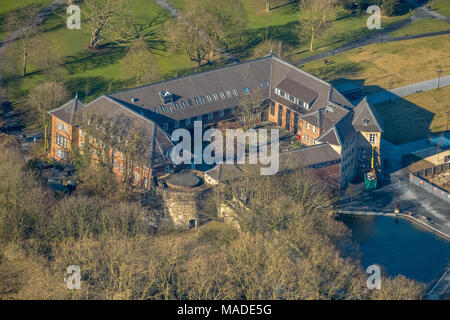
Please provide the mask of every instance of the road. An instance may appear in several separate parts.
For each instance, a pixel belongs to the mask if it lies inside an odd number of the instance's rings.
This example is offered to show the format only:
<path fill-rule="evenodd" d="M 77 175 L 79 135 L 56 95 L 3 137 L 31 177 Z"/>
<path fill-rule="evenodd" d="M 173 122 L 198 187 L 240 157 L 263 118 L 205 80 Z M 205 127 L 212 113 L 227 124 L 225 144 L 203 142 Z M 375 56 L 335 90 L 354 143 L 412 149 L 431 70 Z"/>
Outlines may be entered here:
<path fill-rule="evenodd" d="M 439 78 L 435 78 L 428 80 L 396 88 L 389 91 L 383 91 L 371 94 L 370 93 L 367 97 L 370 103 L 373 104 L 379 103 L 395 99 L 401 97 L 405 97 L 417 93 L 423 92 L 434 89 L 438 88 L 438 86 L 441 88 L 450 85 L 450 75 L 446 75 Z"/>
<path fill-rule="evenodd" d="M 439 35 L 450 34 L 450 19 L 436 12 L 428 10 L 424 4 L 421 4 L 416 1 L 407 1 L 411 3 L 416 7 L 415 11 L 411 18 L 392 25 L 384 29 L 368 35 L 366 37 L 360 38 L 346 45 L 305 58 L 300 59 L 294 62 L 296 65 L 300 65 L 331 56 L 369 45 L 382 42 L 391 42 L 407 40 L 430 37 Z M 441 20 L 449 23 L 449 30 L 407 36 L 395 37 L 390 36 L 389 33 L 399 29 L 405 26 L 411 22 L 419 20 L 427 17 Z"/>

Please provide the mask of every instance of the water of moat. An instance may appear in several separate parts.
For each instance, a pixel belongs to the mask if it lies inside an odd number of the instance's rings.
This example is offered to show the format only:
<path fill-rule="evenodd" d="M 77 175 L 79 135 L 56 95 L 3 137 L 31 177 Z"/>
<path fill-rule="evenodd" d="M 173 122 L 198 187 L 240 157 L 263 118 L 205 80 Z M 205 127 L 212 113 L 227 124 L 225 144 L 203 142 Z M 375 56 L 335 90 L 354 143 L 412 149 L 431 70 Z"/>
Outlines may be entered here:
<path fill-rule="evenodd" d="M 407 277 L 424 283 L 428 283 L 437 278 L 446 265 L 450 260 L 450 242 L 439 237 L 430 232 L 423 229 L 409 221 L 404 219 L 381 216 L 363 216 L 341 215 L 338 219 L 346 224 L 348 228 L 352 230 L 352 240 L 359 245 L 359 251 L 361 255 L 361 263 L 365 269 L 370 265 L 375 264 L 383 266 L 384 272 L 391 276 L 396 276 L 401 274 Z"/>

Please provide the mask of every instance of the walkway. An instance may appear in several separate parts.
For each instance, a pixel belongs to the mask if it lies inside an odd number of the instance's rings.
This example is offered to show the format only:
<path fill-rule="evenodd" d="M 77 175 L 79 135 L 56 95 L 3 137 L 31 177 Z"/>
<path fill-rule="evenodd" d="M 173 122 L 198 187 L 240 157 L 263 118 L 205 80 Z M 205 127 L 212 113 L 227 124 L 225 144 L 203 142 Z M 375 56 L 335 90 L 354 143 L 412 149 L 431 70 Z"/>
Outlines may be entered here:
<path fill-rule="evenodd" d="M 436 78 L 396 88 L 389 91 L 383 91 L 371 94 L 367 96 L 368 99 L 371 104 L 379 103 L 395 99 L 401 97 L 403 97 L 422 92 L 438 88 L 438 86 L 441 88 L 450 85 L 450 75 L 446 75 L 439 78 Z"/>
<path fill-rule="evenodd" d="M 396 37 L 391 36 L 388 34 L 405 26 L 411 22 L 419 20 L 428 17 L 439 19 L 450 23 L 450 19 L 436 12 L 427 9 L 426 5 L 413 0 L 407 0 L 417 7 L 414 13 L 410 18 L 390 26 L 382 30 L 377 31 L 355 41 L 341 47 L 314 55 L 306 58 L 300 59 L 293 63 L 300 65 L 334 55 L 352 50 L 358 48 L 377 43 L 393 42 L 407 40 L 430 37 L 439 35 L 450 34 L 450 25 L 448 30 L 415 35 Z"/>
<path fill-rule="evenodd" d="M 431 300 L 448 299 L 450 298 L 449 294 L 450 290 L 450 264 L 443 273 L 441 277 L 431 286 L 430 290 L 426 293 L 425 298 L 427 300 Z"/>

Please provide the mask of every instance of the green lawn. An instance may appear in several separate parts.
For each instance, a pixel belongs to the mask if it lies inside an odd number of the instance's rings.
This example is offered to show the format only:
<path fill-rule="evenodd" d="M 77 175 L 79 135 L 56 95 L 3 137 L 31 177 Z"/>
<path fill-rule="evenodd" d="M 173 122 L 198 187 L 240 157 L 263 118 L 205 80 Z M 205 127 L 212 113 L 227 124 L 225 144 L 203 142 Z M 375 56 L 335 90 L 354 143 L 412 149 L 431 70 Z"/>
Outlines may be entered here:
<path fill-rule="evenodd" d="M 379 43 L 352 50 L 329 58 L 329 65 L 324 65 L 323 61 L 319 60 L 300 66 L 304 70 L 327 81 L 333 82 L 342 79 L 352 79 L 364 82 L 366 94 L 371 93 L 384 89 L 388 89 L 391 82 L 394 88 L 430 79 L 437 77 L 436 70 L 444 70 L 444 75 L 450 73 L 450 61 L 447 56 L 450 51 L 450 34 L 431 37 L 380 44 Z"/>
<path fill-rule="evenodd" d="M 253 48 L 264 40 L 267 34 L 270 38 L 281 40 L 293 48 L 293 55 L 288 58 L 293 61 L 341 46 L 373 32 L 378 32 L 367 28 L 367 14 L 350 16 L 346 11 L 341 8 L 336 9 L 336 19 L 330 23 L 328 30 L 316 41 L 313 52 L 309 52 L 309 39 L 299 39 L 299 30 L 301 14 L 298 9 L 298 3 L 287 0 L 278 0 L 272 1 L 272 9 L 269 14 L 265 12 L 265 2 L 261 0 L 242 0 L 242 2 L 247 14 L 247 38 L 249 39 L 245 48 L 235 48 L 235 54 L 243 58 L 251 56 Z M 412 13 L 408 13 L 401 16 L 393 17 L 382 17 L 382 23 L 386 29 L 393 24 L 409 18 Z M 170 3 L 182 11 L 186 9 L 189 0 L 169 0 Z"/>
<path fill-rule="evenodd" d="M 450 18 L 450 1 L 446 0 L 433 0 L 431 3 L 431 9 L 445 16 Z"/>
<path fill-rule="evenodd" d="M 5 25 L 6 21 L 6 17 L 9 12 L 23 8 L 33 4 L 39 5 L 40 9 L 45 7 L 53 1 L 51 0 L 1 0 L 0 9 L 0 41 L 2 41 L 6 35 Z"/>
<path fill-rule="evenodd" d="M 49 41 L 50 45 L 45 52 L 38 52 L 35 54 L 56 54 L 64 57 L 64 63 L 59 69 L 64 74 L 63 79 L 74 96 L 76 91 L 84 101 L 89 101 L 105 93 L 135 86 L 131 70 L 121 61 L 126 52 L 126 48 L 115 46 L 107 47 L 97 52 L 93 52 L 86 49 L 89 39 L 87 28 L 82 25 L 81 30 L 67 30 L 65 19 L 57 15 L 51 15 L 41 27 L 44 37 Z M 152 0 L 133 0 L 130 10 L 134 13 L 150 21 L 159 18 L 152 29 L 156 34 L 151 44 L 151 50 L 157 60 L 161 79 L 171 78 L 192 71 L 195 66 L 187 56 L 175 54 L 168 51 L 158 34 L 163 32 L 162 25 L 166 19 L 170 19 L 169 15 Z M 29 116 L 25 124 L 31 128 L 36 125 L 35 120 L 27 106 L 23 104 L 24 98 L 29 90 L 45 80 L 40 67 L 34 63 L 31 55 L 28 71 L 29 75 L 12 80 L 8 84 L 8 98 L 19 107 L 28 112 Z M 64 16 L 64 12 L 62 8 L 57 14 Z"/>
<path fill-rule="evenodd" d="M 436 32 L 450 29 L 450 24 L 444 21 L 433 18 L 425 18 L 415 21 L 408 25 L 400 29 L 390 33 L 390 36 L 397 37 L 412 35 L 427 33 Z"/>
<path fill-rule="evenodd" d="M 439 89 L 437 89 L 415 94 L 388 102 L 373 105 L 383 118 L 384 128 L 383 138 L 395 144 L 401 144 L 419 139 L 426 138 L 430 135 L 434 135 L 447 129 L 447 118 L 446 114 L 450 109 L 450 86 Z"/>

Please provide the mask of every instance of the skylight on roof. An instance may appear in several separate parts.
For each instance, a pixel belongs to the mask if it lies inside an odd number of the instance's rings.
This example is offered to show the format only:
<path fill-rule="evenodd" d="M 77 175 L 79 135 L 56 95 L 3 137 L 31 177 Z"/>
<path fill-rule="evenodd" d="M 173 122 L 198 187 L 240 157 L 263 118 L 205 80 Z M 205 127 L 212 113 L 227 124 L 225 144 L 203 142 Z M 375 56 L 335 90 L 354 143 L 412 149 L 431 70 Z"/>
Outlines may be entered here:
<path fill-rule="evenodd" d="M 217 94 L 213 94 L 214 99 L 217 101 L 218 99 L 218 95 Z"/>
<path fill-rule="evenodd" d="M 211 96 L 209 95 L 208 94 L 207 99 L 210 103 L 212 100 Z"/>
<path fill-rule="evenodd" d="M 154 107 L 154 112 L 158 114 L 159 112 L 157 108 L 158 107 Z"/>
<path fill-rule="evenodd" d="M 222 92 L 220 92 L 220 97 L 223 99 L 225 99 L 225 94 Z"/>
<path fill-rule="evenodd" d="M 192 106 L 192 100 L 191 99 L 187 99 L 189 105 Z"/>
<path fill-rule="evenodd" d="M 160 106 L 160 108 L 163 113 L 166 112 L 165 107 L 164 106 Z"/>
<path fill-rule="evenodd" d="M 204 103 L 206 102 L 205 97 L 203 96 L 199 97 L 201 98 L 201 102 Z"/>
<path fill-rule="evenodd" d="M 270 87 L 270 83 L 267 79 L 265 82 L 266 82 L 266 86 L 269 87 Z"/>
<path fill-rule="evenodd" d="M 235 89 L 233 89 L 233 92 L 235 96 L 238 96 L 239 94 L 237 90 Z"/>
<path fill-rule="evenodd" d="M 194 103 L 197 104 L 199 104 L 199 101 L 197 97 L 194 98 Z"/>
<path fill-rule="evenodd" d="M 186 105 L 184 101 L 181 101 L 181 104 L 183 108 L 186 108 Z"/>
<path fill-rule="evenodd" d="M 232 95 L 231 91 L 227 90 L 229 91 L 226 91 L 227 96 L 230 98 L 232 97 Z"/>
<path fill-rule="evenodd" d="M 178 110 L 179 108 L 179 104 L 176 102 L 174 102 L 175 109 Z"/>
<path fill-rule="evenodd" d="M 173 110 L 171 106 L 169 104 L 168 108 L 169 112 L 173 112 Z"/>
<path fill-rule="evenodd" d="M 260 80 L 258 84 L 261 89 L 262 87 L 263 89 L 264 85 Z"/>

